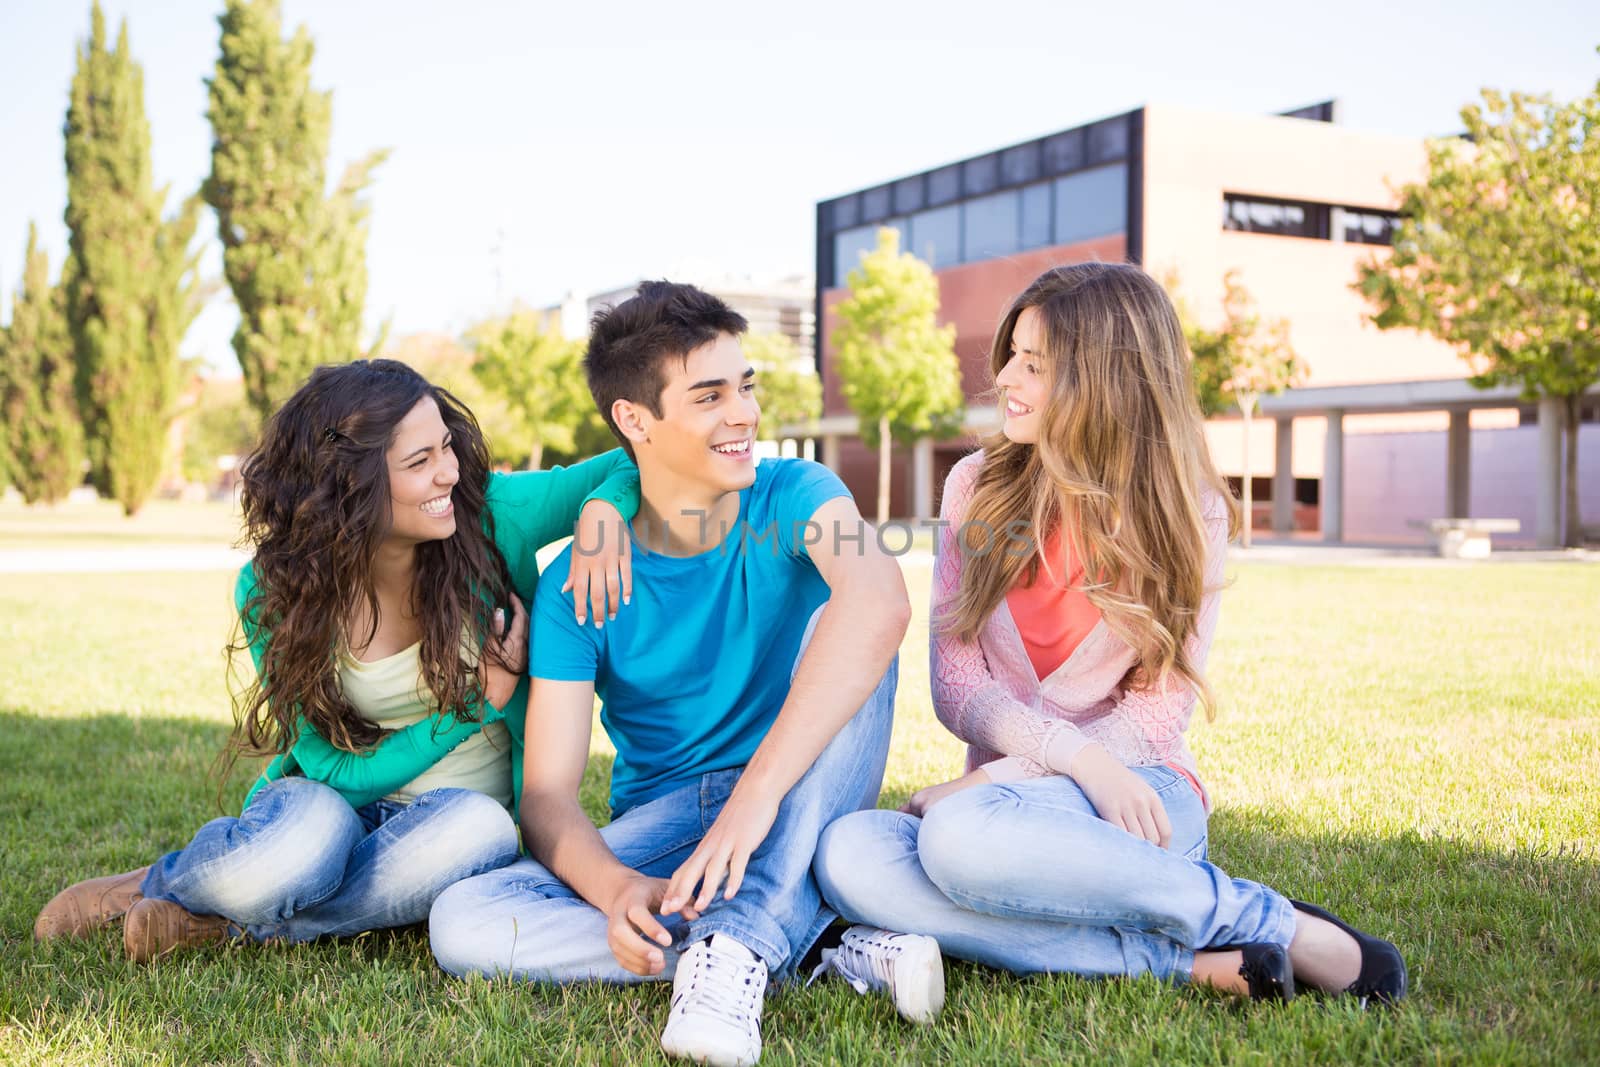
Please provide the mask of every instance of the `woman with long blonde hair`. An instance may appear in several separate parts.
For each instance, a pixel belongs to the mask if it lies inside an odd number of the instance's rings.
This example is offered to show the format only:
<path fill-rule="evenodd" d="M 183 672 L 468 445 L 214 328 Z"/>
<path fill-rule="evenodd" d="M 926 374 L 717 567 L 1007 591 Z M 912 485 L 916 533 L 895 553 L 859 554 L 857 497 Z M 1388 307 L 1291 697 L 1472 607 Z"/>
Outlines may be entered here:
<path fill-rule="evenodd" d="M 1183 735 L 1196 703 L 1212 704 L 1203 669 L 1217 620 L 1227 541 L 1239 526 L 1239 510 L 1208 454 L 1181 327 L 1169 298 L 1150 276 L 1135 266 L 1086 262 L 1047 271 L 1014 301 L 997 330 L 990 365 L 1005 404 L 1003 430 L 951 469 L 943 497 L 932 598 L 931 677 L 935 713 L 969 748 L 965 776 L 918 791 L 902 811 L 865 811 L 838 820 L 821 841 L 815 867 L 826 898 L 847 919 L 900 932 L 933 935 L 949 954 L 1021 973 L 1062 971 L 1094 976 L 1151 973 L 1265 999 L 1290 999 L 1298 983 L 1390 1002 L 1405 996 L 1405 966 L 1395 947 L 1255 882 L 1230 878 L 1206 860 L 1209 799 Z M 829 963 L 839 971 L 865 970 L 838 954 Z"/>

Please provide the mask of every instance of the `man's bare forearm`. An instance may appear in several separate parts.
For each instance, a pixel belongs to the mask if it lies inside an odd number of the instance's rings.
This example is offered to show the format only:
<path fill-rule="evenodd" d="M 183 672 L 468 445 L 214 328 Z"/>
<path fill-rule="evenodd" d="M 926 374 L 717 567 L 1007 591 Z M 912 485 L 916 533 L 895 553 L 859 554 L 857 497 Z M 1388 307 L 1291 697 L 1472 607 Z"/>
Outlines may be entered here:
<path fill-rule="evenodd" d="M 520 807 L 520 814 L 524 838 L 533 857 L 574 890 L 587 902 L 602 910 L 608 909 L 624 882 L 639 875 L 619 861 L 574 797 L 545 795 L 525 787 Z"/>
<path fill-rule="evenodd" d="M 767 795 L 784 795 L 804 775 L 830 741 L 871 696 L 896 653 L 908 627 L 910 610 L 902 584 L 896 597 L 893 589 L 844 592 L 833 597 L 823 608 L 814 633 L 800 661 L 787 698 L 779 714 L 741 776 L 736 791 L 758 789 Z"/>

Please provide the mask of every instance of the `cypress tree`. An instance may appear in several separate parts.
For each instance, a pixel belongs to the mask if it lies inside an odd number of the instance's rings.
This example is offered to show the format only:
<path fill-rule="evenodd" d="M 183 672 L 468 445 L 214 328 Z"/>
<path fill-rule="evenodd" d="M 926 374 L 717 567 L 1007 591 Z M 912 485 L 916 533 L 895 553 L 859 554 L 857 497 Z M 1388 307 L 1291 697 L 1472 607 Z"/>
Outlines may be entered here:
<path fill-rule="evenodd" d="M 70 257 L 66 272 L 67 312 L 74 344 L 78 400 L 86 432 L 92 481 L 100 492 L 117 500 L 131 516 L 155 489 L 165 460 L 167 431 L 178 386 L 178 344 L 198 309 L 195 261 L 189 247 L 198 220 L 199 202 L 191 197 L 177 216 L 165 223 L 160 215 L 167 191 L 152 188 L 149 125 L 144 112 L 142 68 L 133 60 L 124 20 L 114 49 L 107 49 L 103 13 L 97 0 L 91 10 L 91 35 L 78 51 L 65 129 Z"/>
<path fill-rule="evenodd" d="M 213 128 L 212 168 L 203 194 L 218 216 L 226 279 L 241 313 L 233 343 L 250 403 L 264 419 L 320 364 L 356 359 L 367 283 L 365 251 L 368 208 L 360 196 L 386 152 L 376 152 L 348 168 L 331 196 L 325 192 L 332 95 L 310 88 L 314 45 L 303 26 L 284 39 L 278 0 L 229 0 L 221 17 L 221 50 L 209 88 L 208 118 Z"/>
<path fill-rule="evenodd" d="M 83 433 L 75 404 L 73 346 L 66 319 L 65 294 L 61 287 L 51 284 L 47 254 L 37 246 L 36 228 L 30 222 L 22 285 L 13 301 L 10 325 L 0 339 L 0 416 L 4 421 L 5 449 L 10 460 L 10 477 L 27 502 L 54 502 L 66 496 L 80 479 L 84 450 Z"/>

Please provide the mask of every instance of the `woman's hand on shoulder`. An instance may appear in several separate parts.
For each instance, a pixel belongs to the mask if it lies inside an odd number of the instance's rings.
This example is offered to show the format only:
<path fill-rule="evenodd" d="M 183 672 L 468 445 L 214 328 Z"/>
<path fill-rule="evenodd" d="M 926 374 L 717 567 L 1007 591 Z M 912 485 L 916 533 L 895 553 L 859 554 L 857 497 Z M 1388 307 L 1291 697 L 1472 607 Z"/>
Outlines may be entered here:
<path fill-rule="evenodd" d="M 1124 765 L 1098 744 L 1087 744 L 1073 757 L 1068 772 L 1093 805 L 1101 819 L 1165 849 L 1171 841 L 1171 827 L 1163 803 L 1148 782 Z"/>
<path fill-rule="evenodd" d="M 631 542 L 623 516 L 612 504 L 599 500 L 590 500 L 581 510 L 575 533 L 568 577 L 561 591 L 573 590 L 576 621 L 582 626 L 592 614 L 597 628 L 601 628 L 607 617 L 614 619 L 620 607 L 631 602 L 632 585 L 631 564 Z"/>
<path fill-rule="evenodd" d="M 506 623 L 504 609 L 495 609 L 493 624 L 494 632 L 480 660 L 480 670 L 486 702 L 497 711 L 502 711 L 514 692 L 526 670 L 528 641 L 528 620 L 527 613 L 519 598 L 512 594 L 511 599 L 512 619 Z"/>
<path fill-rule="evenodd" d="M 991 778 L 985 770 L 979 768 L 959 778 L 923 788 L 915 793 L 899 810 L 921 818 L 938 802 L 953 794 L 977 785 L 990 784 Z"/>

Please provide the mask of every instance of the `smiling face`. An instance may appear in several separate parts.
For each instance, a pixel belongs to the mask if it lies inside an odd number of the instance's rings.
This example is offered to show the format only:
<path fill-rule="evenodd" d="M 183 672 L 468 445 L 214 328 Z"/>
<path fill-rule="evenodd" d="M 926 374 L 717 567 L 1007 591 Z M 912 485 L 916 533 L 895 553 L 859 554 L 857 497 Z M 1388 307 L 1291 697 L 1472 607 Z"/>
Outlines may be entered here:
<path fill-rule="evenodd" d="M 736 336 L 721 332 L 714 340 L 689 352 L 685 360 L 670 358 L 662 365 L 665 381 L 659 399 L 660 416 L 656 416 L 643 405 L 621 401 L 629 410 L 619 424 L 638 428 L 630 434 L 642 471 L 649 466 L 668 474 L 681 484 L 716 493 L 736 491 L 751 485 L 755 478 L 754 443 L 761 412 L 754 394 L 754 373 Z"/>
<path fill-rule="evenodd" d="M 1034 444 L 1038 442 L 1042 415 L 1051 395 L 1052 367 L 1045 354 L 1044 331 L 1039 309 L 1030 306 L 1021 311 L 1012 330 L 1009 359 L 996 377 L 996 384 L 1003 391 L 1004 407 L 1003 434 L 1017 444 Z"/>
<path fill-rule="evenodd" d="M 391 524 L 387 540 L 414 543 L 446 539 L 455 534 L 456 522 L 451 492 L 459 480 L 459 466 L 451 445 L 451 436 L 432 397 L 423 397 L 397 425 L 393 439 L 386 452 L 391 506 Z"/>

